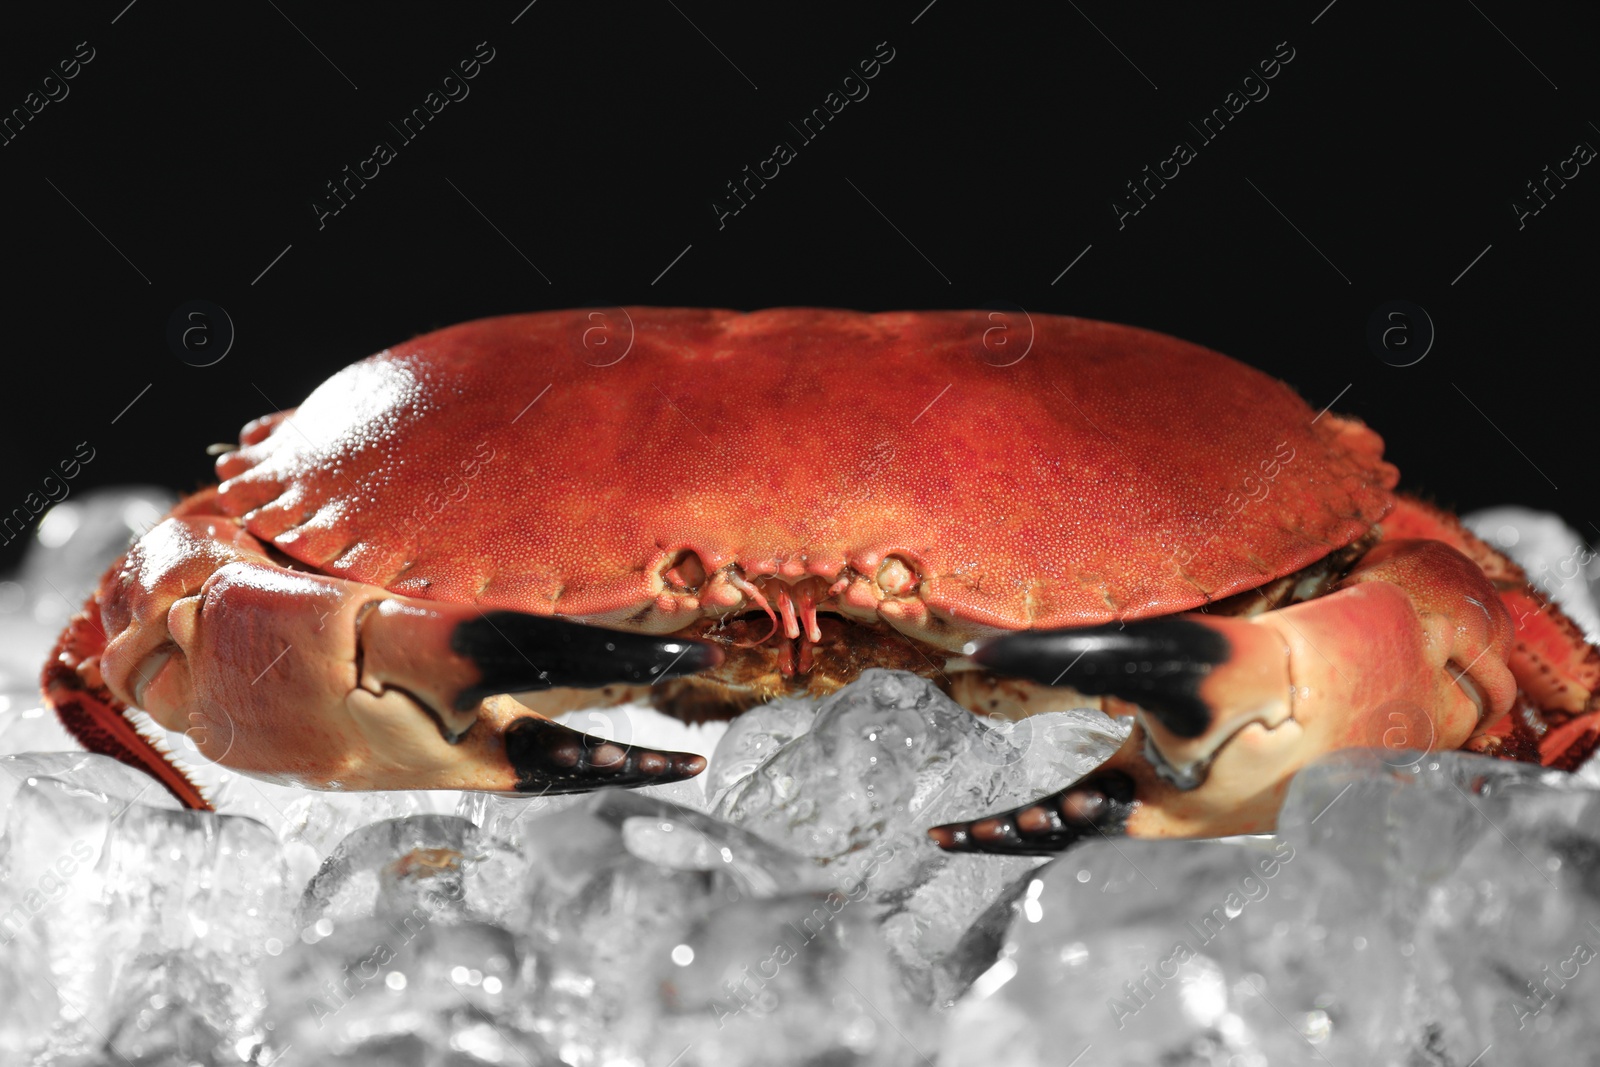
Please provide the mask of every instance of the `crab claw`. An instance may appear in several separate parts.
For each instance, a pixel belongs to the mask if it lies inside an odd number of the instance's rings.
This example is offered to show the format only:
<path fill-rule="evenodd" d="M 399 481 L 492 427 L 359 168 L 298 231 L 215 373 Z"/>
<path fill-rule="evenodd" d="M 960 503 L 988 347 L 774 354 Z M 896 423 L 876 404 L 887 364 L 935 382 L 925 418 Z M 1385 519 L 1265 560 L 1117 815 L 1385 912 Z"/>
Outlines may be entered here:
<path fill-rule="evenodd" d="M 471 709 L 489 695 L 560 687 L 595 688 L 612 684 L 648 684 L 701 671 L 721 663 L 721 650 L 709 642 L 607 629 L 512 611 L 495 611 L 467 617 L 455 625 L 450 638 L 451 649 L 477 666 L 480 678 L 457 693 L 452 704 L 459 710 Z"/>
<path fill-rule="evenodd" d="M 486 701 L 497 695 L 561 687 L 596 688 L 613 684 L 646 684 L 703 670 L 721 662 L 721 650 L 708 642 L 605 629 L 561 619 L 506 610 L 485 612 L 466 606 L 386 599 L 376 602 L 358 625 L 364 656 L 363 682 L 370 688 L 401 691 L 427 710 L 448 742 L 458 745 L 482 718 L 489 718 L 520 792 L 571 793 L 605 787 L 668 783 L 694 776 L 705 768 L 705 758 L 695 754 L 644 749 L 586 734 L 502 702 Z"/>
<path fill-rule="evenodd" d="M 1192 789 L 1203 781 L 1210 761 L 1225 742 L 1250 722 L 1273 728 L 1288 719 L 1291 699 L 1287 649 L 1276 631 L 1241 620 L 1188 615 L 1079 629 L 1023 632 L 999 638 L 973 658 L 998 673 L 1014 674 L 1052 685 L 1069 674 L 1076 690 L 1122 702 L 1137 715 L 1148 741 L 1142 749 L 1159 775 L 1181 789 Z"/>
<path fill-rule="evenodd" d="M 46 688 L 71 729 L 120 757 L 152 770 L 191 807 L 205 800 L 129 730 L 123 710 L 138 706 L 165 729 L 185 731 L 205 757 L 256 777 L 324 789 L 467 789 L 507 792 L 570 792 L 682 780 L 705 769 L 703 756 L 652 750 L 580 733 L 531 711 L 509 695 L 554 687 L 594 688 L 615 683 L 650 683 L 720 663 L 720 649 L 700 641 L 611 630 L 556 618 L 397 595 L 379 586 L 282 567 L 230 519 L 197 515 L 171 517 L 141 538 L 110 573 L 47 672 Z"/>
<path fill-rule="evenodd" d="M 708 642 L 613 630 L 514 611 L 481 612 L 466 606 L 387 599 L 377 602 L 358 625 L 364 653 L 364 683 L 371 687 L 400 690 L 428 711 L 447 740 L 458 744 L 483 717 L 492 720 L 520 792 L 576 793 L 608 786 L 658 784 L 690 778 L 705 768 L 705 758 L 694 754 L 644 749 L 589 735 L 536 715 L 510 703 L 486 700 L 498 695 L 561 687 L 596 688 L 613 684 L 645 684 L 696 672 L 721 663 L 721 650 Z"/>
<path fill-rule="evenodd" d="M 1061 851 L 1082 838 L 1095 835 L 1122 836 L 1136 792 L 1134 778 L 1119 770 L 1100 767 L 1069 787 L 1026 806 L 971 822 L 934 827 L 928 832 L 940 847 L 948 851 L 1040 855 Z"/>
<path fill-rule="evenodd" d="M 1203 734 L 1213 714 L 1200 695 L 1200 686 L 1215 667 L 1229 659 L 1229 644 L 1217 629 L 1182 616 L 1077 629 L 1025 631 L 1000 637 L 977 652 L 973 660 L 993 671 L 1053 686 L 1071 671 L 1073 688 L 1088 695 L 1117 697 L 1139 706 L 1159 719 L 1176 736 L 1190 738 Z"/>
<path fill-rule="evenodd" d="M 518 716 L 503 731 L 507 759 L 518 774 L 517 791 L 559 794 L 590 791 L 605 786 L 629 787 L 680 781 L 702 772 L 707 760 L 696 754 L 651 750 L 606 740 L 536 716 Z"/>
<path fill-rule="evenodd" d="M 1282 644 L 1272 631 L 1244 622 L 1198 616 L 1178 616 L 1076 629 L 1026 631 L 1000 637 L 972 657 L 989 670 L 1053 686 L 1067 677 L 1076 691 L 1128 703 L 1140 722 L 1128 741 L 1107 763 L 1065 788 L 1028 805 L 977 820 L 932 828 L 929 835 L 946 850 L 1038 854 L 1063 850 L 1081 838 L 1098 835 L 1122 836 L 1135 809 L 1161 795 L 1192 789 L 1203 781 L 1211 758 L 1232 735 L 1251 721 L 1275 727 L 1288 716 L 1289 689 Z"/>
<path fill-rule="evenodd" d="M 929 834 L 944 848 L 963 851 L 1040 852 L 1057 851 L 1092 833 L 1138 837 L 1198 837 L 1271 831 L 1294 772 L 1328 752 L 1357 745 L 1404 750 L 1458 749 L 1493 727 L 1513 706 L 1518 685 L 1508 666 L 1514 635 L 1509 615 L 1484 573 L 1461 553 L 1437 540 L 1381 541 L 1330 594 L 1248 618 L 1190 614 L 1073 630 L 1022 632 L 997 639 L 974 656 L 986 668 L 1105 697 L 1107 712 L 1132 712 L 1136 723 L 1123 745 L 1102 766 L 1062 791 L 1010 812 L 933 828 Z"/>

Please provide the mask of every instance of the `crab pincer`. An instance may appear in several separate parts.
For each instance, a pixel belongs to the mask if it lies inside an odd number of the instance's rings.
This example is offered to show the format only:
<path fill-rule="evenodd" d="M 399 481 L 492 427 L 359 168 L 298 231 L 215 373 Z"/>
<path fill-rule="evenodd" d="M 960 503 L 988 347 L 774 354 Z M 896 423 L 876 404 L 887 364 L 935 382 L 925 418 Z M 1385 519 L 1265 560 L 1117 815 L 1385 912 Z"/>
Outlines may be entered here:
<path fill-rule="evenodd" d="M 258 777 L 326 789 L 463 788 L 510 792 L 563 793 L 678 781 L 704 770 L 703 756 L 654 750 L 584 734 L 498 696 L 549 689 L 648 684 L 715 666 L 723 656 L 716 646 L 693 638 L 619 631 L 548 616 L 400 596 L 378 586 L 283 567 L 231 519 L 203 512 L 198 502 L 193 513 L 170 517 L 144 536 L 103 580 L 99 598 L 113 607 L 105 614 L 94 599 L 64 633 L 44 679 L 47 695 L 69 726 L 110 755 L 151 772 L 187 806 L 208 807 L 199 790 L 127 724 L 126 708 L 141 707 L 162 727 L 187 733 L 207 757 Z"/>
<path fill-rule="evenodd" d="M 1380 541 L 1327 595 L 1246 618 L 1192 613 L 1095 627 L 1021 632 L 997 638 L 973 657 L 990 670 L 1105 698 L 1107 711 L 1132 713 L 1136 721 L 1128 739 L 1101 767 L 1056 793 L 1011 811 L 929 830 L 940 847 L 955 851 L 1049 853 L 1089 836 L 1192 837 L 1271 831 L 1293 773 L 1324 753 L 1351 745 L 1454 749 L 1486 736 L 1514 705 L 1518 683 L 1510 668 L 1514 631 L 1510 615 L 1482 570 L 1460 552 L 1438 540 Z"/>
<path fill-rule="evenodd" d="M 380 685 L 400 687 L 434 718 L 445 738 L 455 744 L 488 712 L 483 703 L 491 696 L 559 688 L 593 689 L 615 684 L 644 685 L 695 673 L 719 664 L 723 655 L 715 645 L 695 639 L 612 630 L 557 618 L 510 611 L 477 612 L 452 606 L 406 604 L 390 599 L 379 602 L 362 625 L 371 672 Z M 518 713 L 498 721 L 497 740 L 517 778 L 517 791 L 548 793 L 583 792 L 606 786 L 636 786 L 677 781 L 701 773 L 707 762 L 700 755 L 648 749 L 586 734 L 539 715 Z M 439 648 L 439 639 L 448 635 L 448 648 Z"/>

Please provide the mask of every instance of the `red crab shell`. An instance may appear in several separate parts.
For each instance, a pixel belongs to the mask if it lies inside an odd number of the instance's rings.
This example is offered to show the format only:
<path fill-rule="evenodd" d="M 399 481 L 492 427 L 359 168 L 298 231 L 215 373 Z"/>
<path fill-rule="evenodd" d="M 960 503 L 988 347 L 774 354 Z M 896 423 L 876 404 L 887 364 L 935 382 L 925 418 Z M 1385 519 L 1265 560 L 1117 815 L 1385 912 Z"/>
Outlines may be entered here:
<path fill-rule="evenodd" d="M 998 630 L 1092 624 L 1183 611 L 1292 573 L 1366 534 L 1391 506 L 1396 470 L 1381 459 L 1382 440 L 1358 422 L 1316 413 L 1285 384 L 1208 349 L 1146 330 L 1052 315 L 1014 316 L 1004 360 L 983 342 L 993 323 L 983 312 L 865 313 L 787 308 L 753 313 L 636 307 L 609 313 L 609 350 L 596 357 L 595 313 L 578 310 L 489 318 L 418 337 L 348 367 L 320 385 L 289 419 L 274 415 L 247 427 L 242 448 L 218 460 L 220 508 L 302 565 L 413 596 L 572 616 L 653 631 L 679 630 L 715 606 L 706 590 L 669 590 L 662 573 L 690 552 L 709 575 L 732 564 L 746 577 L 849 579 L 840 601 L 876 607 L 897 628 L 949 650 Z M 869 582 L 890 555 L 905 559 L 918 578 L 915 595 L 887 596 Z"/>

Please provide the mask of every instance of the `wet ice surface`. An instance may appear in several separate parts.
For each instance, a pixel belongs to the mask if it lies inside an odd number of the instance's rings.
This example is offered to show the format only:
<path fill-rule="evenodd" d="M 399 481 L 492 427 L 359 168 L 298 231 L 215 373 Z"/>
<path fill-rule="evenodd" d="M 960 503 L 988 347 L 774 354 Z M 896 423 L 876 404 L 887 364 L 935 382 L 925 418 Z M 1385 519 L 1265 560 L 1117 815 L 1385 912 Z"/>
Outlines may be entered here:
<path fill-rule="evenodd" d="M 1599 987 L 1586 966 L 1600 951 L 1600 794 L 1570 776 L 1457 753 L 1429 754 L 1362 750 L 1333 755 L 1297 776 L 1276 838 L 1217 842 L 1094 842 L 1043 868 L 1005 912 L 999 954 L 946 1021 L 945 1063 L 1061 1064 L 1092 1043 L 1097 1064 L 1559 1063 L 1600 1040 Z"/>
<path fill-rule="evenodd" d="M 641 792 L 528 798 L 471 793 L 315 794 L 199 767 L 220 814 L 185 813 L 142 773 L 79 750 L 37 703 L 31 680 L 58 626 L 120 539 L 162 502 L 130 493 L 83 501 L 0 598 L 0 1063 L 549 1065 L 842 1064 L 1484 1064 L 1567 1062 L 1600 1039 L 1600 790 L 1598 769 L 1572 777 L 1451 753 L 1342 753 L 1297 777 L 1278 836 L 1221 842 L 1090 842 L 1052 861 L 943 854 L 925 839 L 926 827 L 1027 802 L 1086 771 L 1116 747 L 1125 729 L 1093 711 L 1055 713 L 1014 724 L 981 722 L 913 676 L 875 670 L 829 700 L 758 707 L 726 727 L 688 728 L 641 708 L 569 716 L 579 729 L 712 756 L 701 778 Z M 1592 557 L 1572 533 L 1533 513 L 1500 511 L 1475 523 L 1480 534 L 1514 554 L 1583 625 L 1593 625 Z"/>
<path fill-rule="evenodd" d="M 1040 861 L 1032 858 L 945 854 L 926 837 L 927 827 L 1012 807 L 1060 788 L 1109 757 L 1126 735 L 1126 727 L 1089 709 L 1036 716 L 997 728 L 950 701 L 930 682 L 905 673 L 869 670 L 853 685 L 821 703 L 811 729 L 779 749 L 716 799 L 715 814 L 773 840 L 784 841 L 825 869 L 837 890 L 857 897 L 879 926 L 904 978 L 920 1001 L 931 1002 L 950 992 L 937 969 L 962 929 L 1008 884 Z"/>
<path fill-rule="evenodd" d="M 150 795 L 114 761 L 87 755 L 69 767 L 59 757 L 15 758 L 3 767 L 13 787 L 0 846 L 0 939 L 6 940 L 1 988 L 22 998 L 28 1010 L 4 1012 L 0 1041 L 6 1062 L 25 1062 L 29 1055 L 50 1062 L 94 1062 L 110 1048 L 130 1059 L 160 1062 L 173 1055 L 225 1056 L 259 1040 L 265 993 L 260 966 L 289 918 L 290 884 L 279 843 L 265 826 L 248 818 L 178 811 Z"/>

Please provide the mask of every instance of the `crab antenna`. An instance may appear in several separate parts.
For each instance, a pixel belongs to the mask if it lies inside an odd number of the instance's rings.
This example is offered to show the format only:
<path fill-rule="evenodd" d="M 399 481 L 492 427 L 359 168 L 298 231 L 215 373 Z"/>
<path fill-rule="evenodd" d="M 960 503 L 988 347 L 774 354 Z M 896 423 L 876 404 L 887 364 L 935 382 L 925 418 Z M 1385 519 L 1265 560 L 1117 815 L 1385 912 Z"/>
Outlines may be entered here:
<path fill-rule="evenodd" d="M 777 632 L 779 621 L 770 604 L 757 586 L 730 570 L 726 572 L 730 584 L 743 593 L 754 603 L 765 611 L 772 623 L 771 629 L 761 639 L 735 643 L 735 647 L 756 647 L 762 645 Z"/>

